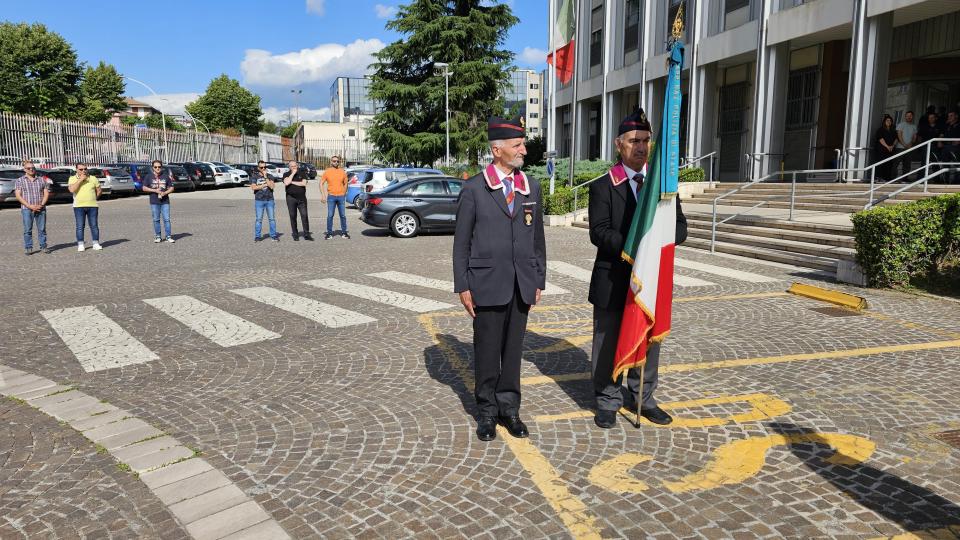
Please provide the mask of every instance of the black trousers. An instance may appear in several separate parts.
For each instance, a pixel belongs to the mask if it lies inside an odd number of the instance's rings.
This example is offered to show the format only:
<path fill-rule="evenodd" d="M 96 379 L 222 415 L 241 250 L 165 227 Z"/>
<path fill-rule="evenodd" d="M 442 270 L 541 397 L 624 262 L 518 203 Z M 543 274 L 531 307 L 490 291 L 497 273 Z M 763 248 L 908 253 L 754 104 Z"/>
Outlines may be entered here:
<path fill-rule="evenodd" d="M 286 201 L 290 219 L 293 238 L 297 238 L 299 234 L 297 223 L 297 213 L 299 212 L 303 229 L 305 235 L 310 233 L 309 222 L 307 207 L 307 201 L 306 196 L 302 198 L 287 196 Z"/>
<path fill-rule="evenodd" d="M 519 413 L 521 396 L 520 385 L 521 360 L 523 341 L 526 329 L 530 305 L 524 303 L 517 288 L 510 303 L 500 306 L 475 307 L 474 330 L 475 394 L 479 416 L 513 416 Z"/>

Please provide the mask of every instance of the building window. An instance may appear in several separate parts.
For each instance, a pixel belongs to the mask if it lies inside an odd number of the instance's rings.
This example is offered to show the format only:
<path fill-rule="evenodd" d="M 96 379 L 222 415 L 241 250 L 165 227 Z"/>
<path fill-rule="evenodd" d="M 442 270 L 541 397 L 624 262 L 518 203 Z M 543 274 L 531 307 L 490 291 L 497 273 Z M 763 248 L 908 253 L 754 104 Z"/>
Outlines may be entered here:
<path fill-rule="evenodd" d="M 791 71 L 788 81 L 785 126 L 787 130 L 801 129 L 812 127 L 816 122 L 816 117 L 818 102 L 818 82 L 819 68 L 817 66 Z"/>
<path fill-rule="evenodd" d="M 538 133 L 538 128 L 534 127 L 533 127 L 528 130 L 532 133 Z"/>
<path fill-rule="evenodd" d="M 530 119 L 531 118 L 537 118 L 539 117 L 539 113 L 537 113 L 533 112 L 529 114 Z"/>
<path fill-rule="evenodd" d="M 603 6 L 598 6 L 591 11 L 591 24 L 590 47 L 589 51 L 590 67 L 599 66 L 602 60 L 603 36 Z"/>
<path fill-rule="evenodd" d="M 539 84 L 537 83 L 531 83 L 530 85 L 530 89 L 537 90 L 535 89 L 539 89 Z"/>
<path fill-rule="evenodd" d="M 529 104 L 537 104 L 539 103 L 539 99 L 537 98 L 530 98 L 529 102 L 531 103 Z"/>
<path fill-rule="evenodd" d="M 750 4 L 750 0 L 726 0 L 724 8 L 726 15 L 744 7 L 748 7 Z"/>
<path fill-rule="evenodd" d="M 638 50 L 639 46 L 640 10 L 640 0 L 626 0 L 625 5 L 625 20 L 624 43 L 624 53 Z"/>

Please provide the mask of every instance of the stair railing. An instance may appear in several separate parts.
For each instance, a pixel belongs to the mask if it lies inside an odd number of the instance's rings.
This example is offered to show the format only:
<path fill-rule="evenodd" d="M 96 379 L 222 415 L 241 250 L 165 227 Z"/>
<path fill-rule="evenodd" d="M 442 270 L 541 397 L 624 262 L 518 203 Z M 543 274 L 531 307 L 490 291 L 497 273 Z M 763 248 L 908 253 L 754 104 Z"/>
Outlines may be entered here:
<path fill-rule="evenodd" d="M 709 184 L 712 189 L 714 186 L 714 160 L 718 154 L 717 150 L 701 156 L 685 158 L 685 164 L 681 168 L 694 166 L 705 159 L 709 159 Z"/>
<path fill-rule="evenodd" d="M 578 204 L 578 195 L 580 188 L 586 187 L 606 175 L 605 173 L 580 184 L 573 186 L 573 192 L 574 202 L 572 212 L 575 212 L 579 209 Z"/>

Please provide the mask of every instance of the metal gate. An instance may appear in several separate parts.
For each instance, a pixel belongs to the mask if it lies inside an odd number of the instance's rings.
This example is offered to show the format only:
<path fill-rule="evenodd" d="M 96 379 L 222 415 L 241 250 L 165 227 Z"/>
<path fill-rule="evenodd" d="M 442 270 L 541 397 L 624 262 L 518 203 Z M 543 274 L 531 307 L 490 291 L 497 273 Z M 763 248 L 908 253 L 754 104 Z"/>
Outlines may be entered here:
<path fill-rule="evenodd" d="M 718 134 L 720 138 L 719 161 L 719 173 L 720 179 L 740 179 L 744 141 L 747 132 L 746 121 L 748 83 L 744 82 L 721 87 L 718 128 Z"/>

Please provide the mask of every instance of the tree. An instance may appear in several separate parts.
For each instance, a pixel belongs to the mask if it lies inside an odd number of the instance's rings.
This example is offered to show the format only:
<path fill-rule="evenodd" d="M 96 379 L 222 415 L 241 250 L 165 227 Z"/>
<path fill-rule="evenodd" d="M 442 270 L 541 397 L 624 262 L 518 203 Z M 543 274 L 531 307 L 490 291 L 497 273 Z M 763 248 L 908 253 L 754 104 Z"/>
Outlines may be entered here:
<path fill-rule="evenodd" d="M 525 165 L 541 165 L 545 163 L 544 153 L 546 152 L 546 142 L 542 136 L 538 135 L 528 139 L 525 142 L 527 153 L 525 160 Z"/>
<path fill-rule="evenodd" d="M 501 91 L 506 84 L 512 53 L 501 48 L 508 30 L 518 21 L 506 4 L 489 5 L 485 0 L 412 0 L 410 4 L 400 7 L 396 17 L 387 24 L 387 28 L 403 34 L 403 38 L 387 46 L 377 53 L 369 96 L 385 106 L 375 117 L 369 131 L 369 138 L 387 162 L 429 164 L 445 154 L 445 87 L 443 74 L 435 69 L 434 62 L 448 62 L 451 73 L 449 95 L 451 113 L 450 136 L 452 154 L 468 156 L 474 165 L 487 144 L 486 121 L 489 116 L 503 114 Z"/>
<path fill-rule="evenodd" d="M 281 137 L 289 138 L 293 138 L 299 128 L 301 122 L 295 122 L 292 124 L 288 125 L 283 128 L 280 132 Z"/>
<path fill-rule="evenodd" d="M 232 128 L 251 135 L 259 133 L 262 124 L 259 119 L 263 114 L 261 108 L 259 96 L 242 87 L 237 80 L 229 78 L 225 73 L 210 82 L 205 93 L 195 101 L 187 105 L 186 109 L 188 113 L 201 121 L 211 130 L 219 130 L 227 128 Z"/>
<path fill-rule="evenodd" d="M 112 111 L 122 111 L 127 107 L 123 97 L 125 86 L 123 79 L 114 66 L 101 61 L 97 67 L 86 67 L 80 87 L 82 102 L 82 107 L 79 112 L 79 117 L 84 120 L 99 123 L 103 123 L 109 119 Z"/>
<path fill-rule="evenodd" d="M 2 22 L 0 26 L 0 103 L 0 111 L 22 113 L 73 119 L 81 104 L 79 88 L 82 73 L 74 48 L 57 33 L 49 32 L 43 24 L 31 24 Z"/>
<path fill-rule="evenodd" d="M 276 124 L 271 121 L 267 120 L 263 122 L 263 125 L 260 131 L 261 133 L 278 134 L 280 129 Z"/>

